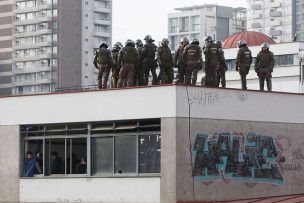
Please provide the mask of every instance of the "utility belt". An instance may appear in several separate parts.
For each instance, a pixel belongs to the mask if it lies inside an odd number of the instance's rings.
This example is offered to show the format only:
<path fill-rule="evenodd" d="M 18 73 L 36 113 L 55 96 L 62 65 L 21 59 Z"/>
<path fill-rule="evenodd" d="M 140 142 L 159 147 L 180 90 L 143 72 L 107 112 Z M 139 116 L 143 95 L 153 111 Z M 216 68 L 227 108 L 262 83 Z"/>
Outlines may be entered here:
<path fill-rule="evenodd" d="M 259 68 L 270 68 L 270 66 L 259 66 Z"/>

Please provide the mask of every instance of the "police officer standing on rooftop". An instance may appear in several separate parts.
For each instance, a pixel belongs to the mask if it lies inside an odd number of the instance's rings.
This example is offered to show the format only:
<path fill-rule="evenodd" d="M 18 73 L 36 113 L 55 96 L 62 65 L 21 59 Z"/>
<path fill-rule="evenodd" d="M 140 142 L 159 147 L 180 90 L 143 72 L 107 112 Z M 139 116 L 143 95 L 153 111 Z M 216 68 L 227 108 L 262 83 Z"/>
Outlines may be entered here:
<path fill-rule="evenodd" d="M 224 55 L 224 52 L 222 47 L 222 43 L 221 41 L 217 41 L 216 43 L 219 49 L 220 54 L 219 67 L 217 71 L 217 80 L 216 82 L 218 83 L 216 85 L 218 88 L 221 82 L 222 87 L 225 88 L 226 88 L 226 83 L 225 72 L 228 70 L 226 62 Z"/>
<path fill-rule="evenodd" d="M 136 85 L 139 86 L 143 86 L 144 75 L 143 70 L 143 58 L 142 54 L 143 48 L 143 44 L 141 40 L 139 39 L 137 39 L 136 42 L 136 46 L 139 56 L 138 62 L 138 66 L 135 75 L 136 73 L 135 78 L 135 87 Z"/>
<path fill-rule="evenodd" d="M 136 48 L 135 47 L 135 42 L 129 39 L 128 39 L 125 44 L 125 47 L 123 47 L 119 54 L 118 60 L 118 64 L 122 66 L 121 70 L 120 71 L 118 85 L 119 88 L 128 86 L 126 87 L 134 86 L 134 77 L 135 71 L 138 61 L 138 53 Z"/>
<path fill-rule="evenodd" d="M 241 39 L 238 43 L 239 50 L 238 50 L 236 62 L 236 71 L 238 71 L 240 75 L 241 79 L 241 81 L 242 89 L 246 90 L 247 88 L 247 84 L 246 77 L 249 72 L 252 61 L 252 56 L 251 52 L 247 46 L 247 45 L 246 41 L 242 40 Z"/>
<path fill-rule="evenodd" d="M 219 65 L 221 57 L 219 48 L 218 47 L 214 42 L 211 37 L 212 36 L 206 36 L 204 40 L 205 44 L 204 48 L 203 48 L 205 56 L 205 69 L 206 79 L 205 86 L 217 87 L 217 70 L 219 69 Z"/>
<path fill-rule="evenodd" d="M 177 84 L 184 84 L 185 82 L 185 73 L 186 65 L 184 61 L 183 60 L 183 53 L 185 48 L 189 43 L 189 39 L 186 37 L 182 37 L 181 39 L 181 43 L 179 47 L 176 51 L 174 57 L 174 67 L 177 67 L 178 69 L 178 77 Z"/>
<path fill-rule="evenodd" d="M 261 45 L 261 49 L 263 49 L 258 53 L 255 64 L 255 70 L 259 78 L 259 83 L 261 92 L 262 91 L 264 91 L 264 82 L 266 78 L 268 92 L 269 91 L 272 91 L 272 80 L 271 82 L 272 74 L 275 62 L 273 53 L 270 51 L 269 50 L 269 45 L 268 43 L 264 43 Z"/>
<path fill-rule="evenodd" d="M 108 50 L 108 45 L 106 42 L 102 42 L 99 48 L 100 49 L 96 51 L 95 54 L 93 62 L 95 68 L 99 70 L 98 75 L 98 85 L 99 89 L 106 89 L 109 75 L 110 71 L 113 66 L 112 55 L 111 57 L 111 52 L 112 51 Z"/>
<path fill-rule="evenodd" d="M 117 44 L 116 43 L 113 47 L 112 52 L 113 65 L 112 70 L 112 81 L 111 79 L 112 88 L 117 88 L 119 76 L 120 67 L 118 63 L 118 56 L 119 52 L 121 49 L 121 47 Z"/>
<path fill-rule="evenodd" d="M 191 44 L 187 45 L 184 50 L 183 53 L 183 60 L 186 64 L 185 77 L 185 83 L 188 84 L 196 85 L 197 79 L 197 75 L 199 70 L 202 69 L 202 65 L 203 61 L 202 60 L 202 50 L 200 46 L 199 45 L 199 41 L 196 39 L 192 39 Z M 191 80 L 192 77 L 192 82 Z"/>
<path fill-rule="evenodd" d="M 157 50 L 157 59 L 160 69 L 160 76 L 161 84 L 172 84 L 173 82 L 174 73 L 173 70 L 173 59 L 171 53 L 171 51 L 168 45 L 169 45 L 169 40 L 166 38 L 164 38 L 161 43 L 161 45 Z"/>
<path fill-rule="evenodd" d="M 158 77 L 156 73 L 157 64 L 155 60 L 155 55 L 157 47 L 153 42 L 155 42 L 154 41 L 150 35 L 146 35 L 144 39 L 146 43 L 145 44 L 143 47 L 142 51 L 143 61 L 144 79 L 144 85 L 147 86 L 149 82 L 149 75 L 150 71 L 151 71 L 153 79 L 152 81 L 152 85 L 157 85 L 158 83 Z"/>

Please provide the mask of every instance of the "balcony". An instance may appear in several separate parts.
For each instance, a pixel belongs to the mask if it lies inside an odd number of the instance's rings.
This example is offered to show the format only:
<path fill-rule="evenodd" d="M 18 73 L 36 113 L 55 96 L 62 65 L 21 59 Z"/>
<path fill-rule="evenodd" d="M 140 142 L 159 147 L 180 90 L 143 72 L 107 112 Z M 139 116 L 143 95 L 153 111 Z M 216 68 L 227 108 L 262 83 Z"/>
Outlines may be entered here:
<path fill-rule="evenodd" d="M 280 26 L 282 24 L 281 21 L 282 20 L 270 20 L 269 25 L 272 26 Z"/>
<path fill-rule="evenodd" d="M 111 23 L 110 19 L 105 19 L 101 20 L 99 19 L 95 19 L 94 22 L 94 24 L 103 25 L 111 25 Z"/>
<path fill-rule="evenodd" d="M 14 87 L 15 86 L 28 86 L 33 85 L 46 84 L 50 84 L 52 80 L 50 79 L 52 78 L 43 78 L 45 79 L 29 80 L 25 80 L 15 81 L 12 83 Z"/>
<path fill-rule="evenodd" d="M 282 34 L 282 30 L 271 30 L 270 33 L 271 36 L 281 36 Z"/>
<path fill-rule="evenodd" d="M 106 32 L 98 32 L 94 31 L 93 35 L 99 37 L 111 37 L 111 34 Z"/>
<path fill-rule="evenodd" d="M 253 19 L 260 19 L 262 17 L 261 12 L 257 12 L 259 13 L 254 13 L 252 16 Z"/>
<path fill-rule="evenodd" d="M 270 17 L 282 17 L 282 12 L 280 11 L 271 11 L 270 13 Z"/>
<path fill-rule="evenodd" d="M 34 48 L 44 47 L 48 46 L 52 46 L 52 42 L 36 42 L 38 43 L 26 44 L 22 44 L 20 45 L 16 44 L 12 46 L 12 49 L 15 50 L 27 49 Z"/>
<path fill-rule="evenodd" d="M 14 14 L 24 13 L 31 12 L 37 12 L 39 11 L 37 7 L 26 7 L 28 8 L 24 7 L 26 8 L 21 8 L 17 6 L 14 6 L 13 9 Z"/>
<path fill-rule="evenodd" d="M 253 28 L 261 28 L 261 26 L 262 28 L 261 23 L 252 23 L 251 26 Z"/>
<path fill-rule="evenodd" d="M 43 29 L 39 30 L 35 30 L 26 32 L 16 32 L 12 35 L 16 38 L 21 37 L 34 36 L 46 34 L 51 34 L 53 33 L 52 29 Z"/>
<path fill-rule="evenodd" d="M 105 7 L 94 7 L 94 11 L 97 12 L 110 13 L 111 13 L 111 8 Z"/>
<path fill-rule="evenodd" d="M 277 1 L 275 2 L 269 3 L 269 7 L 272 8 L 276 8 L 281 7 L 282 3 L 281 5 L 281 2 Z"/>
<path fill-rule="evenodd" d="M 251 6 L 252 10 L 261 10 L 262 7 L 261 4 L 254 4 Z"/>
<path fill-rule="evenodd" d="M 52 58 L 52 54 L 38 54 L 40 55 L 30 56 L 23 56 L 21 57 L 17 56 L 13 56 L 13 61 L 16 62 L 28 61 L 32 61 L 42 59 L 47 59 Z"/>
<path fill-rule="evenodd" d="M 52 67 L 50 66 L 39 66 L 39 67 L 23 68 L 13 68 L 12 73 L 14 74 L 18 74 L 33 73 L 45 71 L 52 71 Z"/>

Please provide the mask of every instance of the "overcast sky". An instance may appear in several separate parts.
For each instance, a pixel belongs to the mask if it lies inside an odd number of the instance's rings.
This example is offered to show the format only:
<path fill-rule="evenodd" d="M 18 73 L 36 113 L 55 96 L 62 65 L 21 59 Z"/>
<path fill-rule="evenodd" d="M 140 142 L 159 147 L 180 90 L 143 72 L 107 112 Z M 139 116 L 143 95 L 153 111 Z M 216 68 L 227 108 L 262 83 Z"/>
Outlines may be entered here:
<path fill-rule="evenodd" d="M 246 0 L 215 0 L 213 1 L 209 0 L 113 0 L 113 44 L 117 41 L 125 42 L 126 39 L 130 39 L 135 40 L 139 38 L 143 39 L 145 35 L 150 34 L 157 42 L 163 38 L 167 37 L 167 17 L 168 13 L 177 12 L 173 9 L 179 7 L 197 5 L 201 5 L 206 3 L 211 4 L 215 4 L 234 7 L 246 7 Z"/>

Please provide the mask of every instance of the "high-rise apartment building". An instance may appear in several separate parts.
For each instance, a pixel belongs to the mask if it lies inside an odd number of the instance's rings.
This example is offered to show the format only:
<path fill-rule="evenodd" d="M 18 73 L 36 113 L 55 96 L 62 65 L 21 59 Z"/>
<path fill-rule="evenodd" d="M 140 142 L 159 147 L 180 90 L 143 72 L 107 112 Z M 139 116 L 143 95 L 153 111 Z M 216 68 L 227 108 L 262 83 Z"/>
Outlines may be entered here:
<path fill-rule="evenodd" d="M 73 88 L 75 87 L 97 85 L 97 80 L 96 71 L 92 64 L 94 50 L 101 41 L 106 41 L 111 45 L 112 4 L 111 0 L 75 0 L 71 1 L 63 0 L 13 0 L 12 6 L 13 26 L 11 35 L 13 39 L 12 46 L 13 50 L 12 54 L 12 82 L 6 81 L 6 86 L 12 86 L 12 94 L 23 94 L 45 92 L 50 92 L 60 88 Z M 4 24 L 0 20 L 0 28 Z M 0 84 L 3 83 L 0 76 Z"/>
<path fill-rule="evenodd" d="M 246 8 L 242 7 L 236 7 L 238 8 L 233 8 L 233 12 L 232 27 L 233 33 L 235 33 L 242 32 L 247 30 L 246 28 L 247 24 L 246 15 L 247 13 Z"/>
<path fill-rule="evenodd" d="M 247 30 L 261 32 L 271 37 L 278 42 L 290 42 L 296 35 L 298 40 L 304 40 L 304 36 L 303 32 L 304 28 L 304 17 L 303 13 L 304 5 L 304 1 L 300 0 L 247 0 L 248 4 L 247 21 Z"/>
<path fill-rule="evenodd" d="M 0 95 L 10 95 L 12 91 L 12 15 L 13 17 L 12 8 L 12 0 L 0 0 Z"/>
<path fill-rule="evenodd" d="M 168 16 L 168 36 L 171 43 L 171 49 L 175 49 L 178 47 L 180 39 L 185 36 L 192 38 L 202 39 L 205 36 L 212 36 L 214 39 L 223 41 L 225 38 L 236 32 L 245 30 L 244 22 L 239 22 L 240 18 L 246 22 L 244 18 L 244 12 L 246 12 L 244 8 L 235 9 L 231 7 L 228 7 L 210 4 L 205 4 L 205 5 L 180 8 L 174 9 L 181 12 L 171 13 Z"/>

